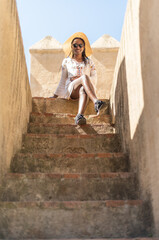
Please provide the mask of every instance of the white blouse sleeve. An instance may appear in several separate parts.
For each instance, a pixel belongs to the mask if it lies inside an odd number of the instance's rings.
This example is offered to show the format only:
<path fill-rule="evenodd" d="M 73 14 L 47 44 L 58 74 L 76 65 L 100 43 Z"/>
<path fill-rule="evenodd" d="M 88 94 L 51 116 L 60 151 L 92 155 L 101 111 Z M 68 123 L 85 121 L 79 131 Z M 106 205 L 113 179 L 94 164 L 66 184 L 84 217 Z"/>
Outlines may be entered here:
<path fill-rule="evenodd" d="M 62 69 L 61 78 L 57 88 L 54 94 L 58 95 L 59 96 L 63 96 L 65 92 L 65 84 L 68 77 L 68 73 L 66 63 L 66 58 L 64 58 L 64 60 L 62 62 Z"/>

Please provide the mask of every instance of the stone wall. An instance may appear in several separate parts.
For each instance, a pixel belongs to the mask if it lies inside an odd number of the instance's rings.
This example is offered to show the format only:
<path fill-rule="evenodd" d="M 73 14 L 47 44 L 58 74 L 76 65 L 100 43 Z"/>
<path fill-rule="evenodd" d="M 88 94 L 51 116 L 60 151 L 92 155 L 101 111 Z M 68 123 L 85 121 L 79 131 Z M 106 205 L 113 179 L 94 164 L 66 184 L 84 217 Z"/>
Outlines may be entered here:
<path fill-rule="evenodd" d="M 32 96 L 35 97 L 48 97 L 52 96 L 56 89 L 60 80 L 61 74 L 61 65 L 62 61 L 64 58 L 64 53 L 62 47 L 62 46 L 57 40 L 50 36 L 48 36 L 36 43 L 30 48 L 31 60 L 31 66 L 30 79 Z"/>
<path fill-rule="evenodd" d="M 11 160 L 14 154 L 21 146 L 22 138 L 22 134 L 26 131 L 29 118 L 29 114 L 31 110 L 32 99 L 31 94 L 27 71 L 22 40 L 18 16 L 17 12 L 16 1 L 14 0 L 0 0 L 0 67 L 0 181 L 3 175 L 9 170 Z"/>
<path fill-rule="evenodd" d="M 95 65 L 97 72 L 97 82 L 95 83 L 96 93 L 98 98 L 103 98 L 109 99 L 110 97 L 110 92 L 113 80 L 113 76 L 119 47 L 120 45 L 118 41 L 112 37 L 106 34 L 103 35 L 103 36 L 98 39 L 91 45 L 93 52 L 92 56 L 91 57 Z"/>
<path fill-rule="evenodd" d="M 124 23 L 121 41 L 121 47 L 117 58 L 117 62 L 114 75 L 113 85 L 111 91 L 111 98 L 112 122 L 115 124 L 123 142 L 123 149 L 130 154 L 130 164 L 132 171 L 137 172 L 139 178 L 141 198 L 150 203 L 152 210 L 152 214 L 154 222 L 154 231 L 156 236 L 159 236 L 159 182 L 159 156 L 158 152 L 159 140 L 159 124 L 158 120 L 159 112 L 158 104 L 159 88 L 159 83 L 158 79 L 159 73 L 159 57 L 158 53 L 159 45 L 159 29 L 156 24 L 159 22 L 159 13 L 158 15 L 159 4 L 159 0 L 128 0 L 128 4 Z"/>
<path fill-rule="evenodd" d="M 97 97 L 100 99 L 109 99 L 110 97 L 110 92 L 112 84 L 113 79 L 113 75 L 116 61 L 118 51 L 118 47 L 117 49 L 108 49 L 106 48 L 102 50 L 98 49 L 93 49 L 93 53 L 91 57 L 95 65 L 97 72 L 97 82 L 95 83 L 96 93 Z"/>

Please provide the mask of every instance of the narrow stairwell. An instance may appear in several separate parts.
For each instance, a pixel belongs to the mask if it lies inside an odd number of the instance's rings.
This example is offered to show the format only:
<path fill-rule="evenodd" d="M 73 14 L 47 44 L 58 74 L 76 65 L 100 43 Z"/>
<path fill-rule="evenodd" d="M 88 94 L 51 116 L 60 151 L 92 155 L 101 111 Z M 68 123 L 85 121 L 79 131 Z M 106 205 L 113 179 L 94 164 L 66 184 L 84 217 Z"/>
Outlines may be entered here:
<path fill-rule="evenodd" d="M 109 108 L 105 115 L 99 116 L 95 115 L 93 104 L 90 102 L 86 112 L 87 124 L 83 126 L 78 126 L 74 124 L 74 119 L 77 112 L 77 102 L 59 99 L 33 98 L 33 111 L 30 116 L 30 122 L 28 126 L 28 132 L 23 139 L 23 145 L 21 151 L 17 153 L 12 162 L 11 167 L 11 172 L 6 175 L 0 193 L 0 238 L 3 239 L 63 239 L 74 238 L 78 239 L 95 238 L 133 238 L 138 237 L 138 239 L 151 236 L 151 222 L 149 210 L 144 202 L 140 199 L 137 178 L 135 174 L 129 171 L 129 161 L 128 156 L 121 151 L 121 145 L 119 137 L 110 123 Z"/>

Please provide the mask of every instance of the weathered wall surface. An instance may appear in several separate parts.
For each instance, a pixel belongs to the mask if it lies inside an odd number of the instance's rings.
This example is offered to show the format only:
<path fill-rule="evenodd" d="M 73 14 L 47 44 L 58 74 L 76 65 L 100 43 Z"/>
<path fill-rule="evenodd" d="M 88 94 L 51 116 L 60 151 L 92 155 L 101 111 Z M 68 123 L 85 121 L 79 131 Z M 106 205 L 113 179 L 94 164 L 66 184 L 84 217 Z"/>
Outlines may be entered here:
<path fill-rule="evenodd" d="M 102 49 L 104 50 L 97 49 L 93 49 L 93 53 L 91 57 L 96 67 L 97 73 L 97 80 L 96 85 L 95 83 L 97 97 L 100 99 L 104 98 L 109 99 L 110 95 L 111 85 L 112 87 L 113 75 L 115 66 L 118 50 L 119 49 Z"/>
<path fill-rule="evenodd" d="M 118 41 L 112 37 L 106 34 L 103 35 L 103 36 L 98 39 L 91 45 L 93 52 L 92 56 L 91 57 L 93 61 L 95 64 L 97 72 L 97 81 L 95 84 L 97 97 L 100 98 L 104 98 L 109 99 L 110 97 L 110 92 L 113 80 L 113 76 L 119 47 L 120 45 Z"/>
<path fill-rule="evenodd" d="M 61 51 L 57 51 L 44 53 L 38 53 L 32 52 L 31 57 L 31 76 L 30 74 L 31 86 L 32 96 L 41 97 L 52 97 L 57 87 L 60 80 L 61 74 L 61 64 L 64 58 L 64 54 L 62 50 Z"/>
<path fill-rule="evenodd" d="M 22 40 L 17 11 L 16 4 L 16 0 L 0 0 L 0 67 L 0 181 L 4 173 L 5 175 L 6 171 L 8 171 L 12 157 L 16 151 L 20 148 L 22 139 L 22 134 L 26 131 L 29 118 L 29 114 L 31 110 L 31 106 L 32 102 L 31 94 L 28 77 L 26 65 Z"/>
<path fill-rule="evenodd" d="M 53 95 L 57 87 L 60 80 L 61 74 L 61 64 L 65 56 L 62 48 L 62 44 L 52 37 L 50 36 L 46 36 L 45 38 L 36 43 L 30 48 L 31 60 L 31 66 L 30 79 L 32 96 L 39 97 L 49 97 Z"/>
<path fill-rule="evenodd" d="M 145 108 L 145 114 L 146 132 L 147 136 L 146 141 L 146 149 L 149 173 L 147 177 L 151 178 L 150 179 L 150 184 L 154 215 L 156 230 L 156 235 L 159 236 L 159 174 L 159 156 L 158 152 L 159 148 L 159 109 L 158 105 L 159 99 L 159 53 L 158 55 L 159 47 L 159 25 L 158 27 L 159 19 L 159 15 L 158 11 L 159 7 L 159 0 L 141 0 L 140 7 L 140 36 L 141 58 L 141 64 L 143 83 L 144 94 Z"/>
<path fill-rule="evenodd" d="M 121 40 L 121 47 L 118 56 L 114 76 L 113 86 L 111 92 L 111 106 L 113 118 L 113 122 L 115 122 L 117 129 L 120 134 L 123 141 L 123 149 L 130 154 L 130 159 L 131 169 L 137 172 L 139 177 L 141 196 L 145 201 L 149 201 L 151 202 L 156 236 L 159 236 L 159 191 L 159 156 L 158 152 L 159 140 L 159 121 L 158 123 L 159 109 L 157 106 L 159 93 L 159 84 L 158 80 L 159 72 L 159 57 L 158 53 L 159 45 L 159 29 L 156 24 L 159 20 L 159 13 L 158 15 L 159 4 L 158 0 L 128 0 L 128 5 Z"/>

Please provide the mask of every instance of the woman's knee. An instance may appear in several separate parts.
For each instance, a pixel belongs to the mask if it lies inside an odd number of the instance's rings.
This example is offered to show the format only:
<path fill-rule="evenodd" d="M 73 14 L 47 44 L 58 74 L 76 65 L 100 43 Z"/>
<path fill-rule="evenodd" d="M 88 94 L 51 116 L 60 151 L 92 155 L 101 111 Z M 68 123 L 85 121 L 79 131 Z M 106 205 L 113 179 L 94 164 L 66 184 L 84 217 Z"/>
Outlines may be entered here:
<path fill-rule="evenodd" d="M 81 87 L 80 88 L 79 93 L 82 94 L 86 94 L 86 92 L 83 86 Z"/>
<path fill-rule="evenodd" d="M 86 83 L 90 83 L 90 79 L 87 75 L 83 75 L 83 78 L 82 78 L 84 85 Z"/>

